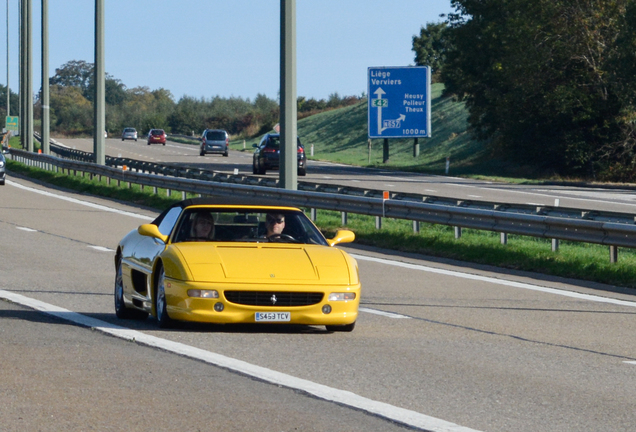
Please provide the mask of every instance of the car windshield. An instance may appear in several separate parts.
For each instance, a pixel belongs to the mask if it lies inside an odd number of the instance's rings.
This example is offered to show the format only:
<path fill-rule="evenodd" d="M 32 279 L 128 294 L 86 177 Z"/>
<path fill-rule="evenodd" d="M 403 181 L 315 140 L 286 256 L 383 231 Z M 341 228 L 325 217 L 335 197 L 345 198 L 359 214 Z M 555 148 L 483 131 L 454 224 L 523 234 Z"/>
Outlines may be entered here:
<path fill-rule="evenodd" d="M 225 133 L 221 131 L 208 131 L 206 134 L 206 138 L 207 140 L 216 141 L 225 141 Z"/>
<path fill-rule="evenodd" d="M 230 208 L 226 209 L 203 207 L 193 207 L 185 210 L 176 228 L 173 242 L 203 241 L 224 242 L 274 242 L 327 245 L 326 239 L 302 211 L 294 210 L 275 210 L 267 211 L 263 209 L 245 208 Z M 201 236 L 196 232 L 195 225 L 198 219 L 203 217 L 208 221 L 212 221 L 212 229 L 208 230 Z M 267 229 L 277 224 L 280 230 L 275 236 Z"/>
<path fill-rule="evenodd" d="M 127 128 L 123 130 L 125 131 L 123 132 L 128 133 L 133 133 L 137 130 L 131 128 Z"/>
<path fill-rule="evenodd" d="M 157 135 L 161 135 L 165 132 L 162 130 L 153 130 L 151 133 L 151 134 L 156 136 Z"/>

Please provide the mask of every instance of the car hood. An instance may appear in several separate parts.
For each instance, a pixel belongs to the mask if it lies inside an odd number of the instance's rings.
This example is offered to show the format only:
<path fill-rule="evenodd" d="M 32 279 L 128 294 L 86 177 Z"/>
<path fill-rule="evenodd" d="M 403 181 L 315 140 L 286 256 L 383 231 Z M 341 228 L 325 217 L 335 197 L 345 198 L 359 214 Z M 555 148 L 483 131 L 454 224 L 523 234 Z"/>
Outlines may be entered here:
<path fill-rule="evenodd" d="M 172 246 L 178 249 L 191 273 L 193 280 L 200 282 L 235 282 L 275 284 L 320 284 L 324 283 L 337 284 L 349 284 L 351 279 L 351 270 L 343 251 L 325 246 L 288 244 L 255 244 L 241 245 L 222 243 L 182 243 Z"/>

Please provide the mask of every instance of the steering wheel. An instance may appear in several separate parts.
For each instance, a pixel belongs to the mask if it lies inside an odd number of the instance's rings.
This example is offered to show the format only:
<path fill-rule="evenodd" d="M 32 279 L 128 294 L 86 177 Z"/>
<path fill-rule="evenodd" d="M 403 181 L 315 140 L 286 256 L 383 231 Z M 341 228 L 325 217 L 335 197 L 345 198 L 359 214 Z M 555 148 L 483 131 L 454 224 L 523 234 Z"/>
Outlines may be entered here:
<path fill-rule="evenodd" d="M 268 236 L 268 240 L 274 242 L 287 241 L 294 242 L 298 243 L 298 240 L 292 236 L 287 234 L 282 234 L 278 235 L 273 235 L 269 237 Z"/>

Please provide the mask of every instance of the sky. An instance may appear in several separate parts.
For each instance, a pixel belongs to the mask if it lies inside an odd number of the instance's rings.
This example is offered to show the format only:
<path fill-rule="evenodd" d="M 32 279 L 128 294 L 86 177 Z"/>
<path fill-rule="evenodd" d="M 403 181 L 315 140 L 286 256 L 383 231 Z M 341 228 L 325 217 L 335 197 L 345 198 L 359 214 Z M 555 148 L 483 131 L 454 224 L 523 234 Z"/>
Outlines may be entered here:
<path fill-rule="evenodd" d="M 280 0 L 105 0 L 105 71 L 129 88 L 147 87 L 151 90 L 162 88 L 170 91 L 176 101 L 185 96 L 197 98 L 236 97 L 253 100 L 260 93 L 276 100 L 279 91 L 280 49 Z M 296 0 L 297 50 L 297 94 L 306 98 L 325 99 L 336 92 L 341 96 L 359 96 L 367 91 L 367 68 L 381 66 L 407 66 L 415 64 L 412 40 L 428 22 L 441 22 L 440 14 L 452 12 L 449 0 Z M 69 61 L 78 60 L 94 63 L 94 0 L 48 0 L 49 16 L 49 77 L 55 76 L 55 70 Z M 0 3 L 0 83 L 7 83 L 7 1 L 9 5 L 9 85 L 16 94 L 19 86 L 18 64 L 19 60 L 18 41 L 19 21 L 18 0 L 6 0 Z M 33 30 L 33 87 L 36 94 L 41 86 L 41 0 L 32 0 Z"/>

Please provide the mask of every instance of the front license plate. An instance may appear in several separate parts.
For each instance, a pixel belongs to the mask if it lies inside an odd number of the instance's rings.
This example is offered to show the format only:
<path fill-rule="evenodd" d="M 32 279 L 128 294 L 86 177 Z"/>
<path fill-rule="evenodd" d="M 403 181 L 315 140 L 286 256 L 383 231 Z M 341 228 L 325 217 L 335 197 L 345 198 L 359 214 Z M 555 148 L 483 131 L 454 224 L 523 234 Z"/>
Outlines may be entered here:
<path fill-rule="evenodd" d="M 291 314 L 290 312 L 256 312 L 255 317 L 255 322 L 289 322 Z"/>

